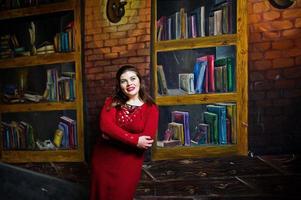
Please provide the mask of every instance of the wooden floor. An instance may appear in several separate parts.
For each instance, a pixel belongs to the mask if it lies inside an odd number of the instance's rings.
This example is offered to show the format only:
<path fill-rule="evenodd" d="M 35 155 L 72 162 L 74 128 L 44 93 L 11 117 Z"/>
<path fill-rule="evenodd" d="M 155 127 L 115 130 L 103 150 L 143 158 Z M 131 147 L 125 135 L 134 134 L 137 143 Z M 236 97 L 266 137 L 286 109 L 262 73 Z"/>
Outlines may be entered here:
<path fill-rule="evenodd" d="M 247 200 L 276 199 L 300 199 L 301 193 L 301 161 L 299 156 L 289 155 L 272 155 L 268 156 L 257 156 L 251 157 L 241 156 L 217 158 L 194 159 L 163 161 L 147 162 L 144 166 L 141 180 L 136 193 L 136 200 L 162 200 L 166 199 L 173 200 L 183 199 L 196 200 L 239 199 Z M 43 165 L 39 165 L 27 163 L 19 166 L 32 170 L 77 183 L 88 191 L 89 187 L 89 167 L 81 163 L 46 163 Z"/>

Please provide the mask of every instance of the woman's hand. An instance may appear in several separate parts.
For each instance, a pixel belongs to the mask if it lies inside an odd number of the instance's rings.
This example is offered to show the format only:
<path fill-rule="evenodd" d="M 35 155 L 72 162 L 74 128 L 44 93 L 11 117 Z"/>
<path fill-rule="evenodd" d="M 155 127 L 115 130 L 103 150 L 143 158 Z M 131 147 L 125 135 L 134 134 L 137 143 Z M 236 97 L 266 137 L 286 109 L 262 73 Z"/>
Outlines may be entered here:
<path fill-rule="evenodd" d="M 140 136 L 138 140 L 138 142 L 137 147 L 141 149 L 147 149 L 153 145 L 151 144 L 155 141 L 149 136 Z"/>

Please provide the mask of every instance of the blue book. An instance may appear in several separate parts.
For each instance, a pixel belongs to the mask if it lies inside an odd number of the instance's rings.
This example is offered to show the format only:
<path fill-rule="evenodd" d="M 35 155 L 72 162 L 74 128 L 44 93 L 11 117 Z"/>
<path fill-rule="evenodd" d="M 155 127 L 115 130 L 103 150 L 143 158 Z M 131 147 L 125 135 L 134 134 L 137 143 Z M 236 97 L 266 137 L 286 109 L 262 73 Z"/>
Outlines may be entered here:
<path fill-rule="evenodd" d="M 218 134 L 219 144 L 227 144 L 226 121 L 226 108 L 225 106 L 213 105 L 207 105 L 207 111 L 210 112 L 214 113 L 216 114 L 218 119 L 217 118 L 218 128 Z"/>

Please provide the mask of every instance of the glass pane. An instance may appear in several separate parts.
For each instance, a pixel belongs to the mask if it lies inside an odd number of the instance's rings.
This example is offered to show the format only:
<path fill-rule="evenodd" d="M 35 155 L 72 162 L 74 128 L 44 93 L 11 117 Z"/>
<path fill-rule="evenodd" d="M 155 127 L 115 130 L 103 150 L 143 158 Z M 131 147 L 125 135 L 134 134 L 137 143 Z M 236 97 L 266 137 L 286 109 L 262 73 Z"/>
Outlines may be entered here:
<path fill-rule="evenodd" d="M 158 95 L 169 95 L 173 96 L 178 95 L 196 94 L 203 93 L 210 93 L 233 92 L 236 90 L 235 72 L 236 62 L 235 64 L 236 46 L 221 46 L 219 47 L 205 48 L 160 52 L 157 54 L 158 62 Z"/>
<path fill-rule="evenodd" d="M 18 68 L 0 69 L 0 93 L 3 94 L 0 100 L 1 103 L 27 103 L 32 102 L 55 101 L 74 101 L 76 96 L 75 87 L 75 67 L 74 63 L 66 63 L 60 64 L 47 65 L 23 68 Z"/>
<path fill-rule="evenodd" d="M 58 148 L 62 149 L 66 149 L 77 148 L 78 144 L 78 139 L 76 125 L 76 111 L 72 110 L 64 111 L 31 112 L 11 113 L 6 113 L 2 115 L 1 128 L 1 134 L 3 138 L 3 150 L 54 150 Z M 54 146 L 55 134 L 57 134 L 57 129 L 61 130 L 61 139 L 58 146 Z M 43 148 L 43 143 L 49 141 L 51 142 L 52 146 L 51 145 L 47 147 Z M 42 147 L 38 146 L 42 144 Z"/>
<path fill-rule="evenodd" d="M 158 40 L 167 40 L 182 39 L 200 37 L 215 35 L 228 34 L 232 34 L 236 33 L 236 0 L 202 0 L 198 1 L 176 0 L 157 0 L 157 36 Z"/>
<path fill-rule="evenodd" d="M 159 118 L 160 122 L 158 130 L 157 145 L 161 147 L 186 146 L 215 145 L 219 145 L 236 144 L 237 140 L 237 124 L 236 103 L 215 103 L 217 104 L 191 105 L 167 106 L 160 106 L 159 109 L 160 113 Z"/>

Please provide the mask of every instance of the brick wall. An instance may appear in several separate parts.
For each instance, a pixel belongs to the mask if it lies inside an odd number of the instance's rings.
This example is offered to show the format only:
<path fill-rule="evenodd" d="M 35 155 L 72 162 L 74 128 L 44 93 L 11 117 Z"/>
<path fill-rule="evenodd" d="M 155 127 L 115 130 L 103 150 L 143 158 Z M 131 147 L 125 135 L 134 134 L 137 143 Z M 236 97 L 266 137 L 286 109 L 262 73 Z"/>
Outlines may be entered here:
<path fill-rule="evenodd" d="M 86 126 L 89 127 L 87 141 L 89 146 L 98 130 L 98 115 L 102 105 L 106 97 L 112 94 L 115 83 L 114 78 L 118 67 L 124 64 L 132 64 L 137 66 L 144 79 L 146 85 L 149 85 L 150 42 L 150 14 L 151 0 L 141 0 L 129 1 L 125 7 L 125 15 L 120 22 L 114 24 L 109 22 L 106 16 L 106 0 L 90 0 L 85 2 L 85 80 L 86 86 L 85 90 L 88 116 Z"/>
<path fill-rule="evenodd" d="M 292 7 L 282 10 L 276 9 L 271 6 L 267 0 L 248 0 L 249 22 L 249 136 L 250 150 L 260 153 L 287 153 L 298 150 L 301 134 L 301 36 L 301 0 L 297 0 Z"/>

